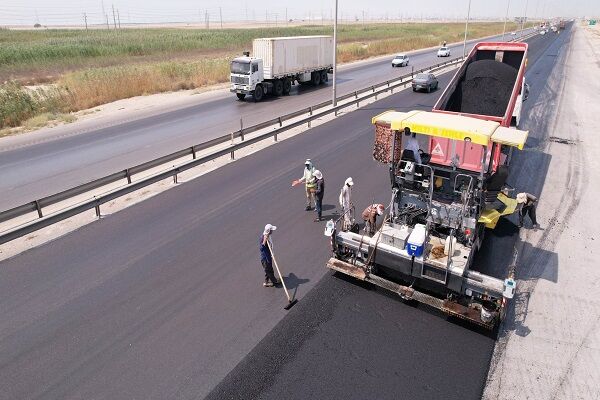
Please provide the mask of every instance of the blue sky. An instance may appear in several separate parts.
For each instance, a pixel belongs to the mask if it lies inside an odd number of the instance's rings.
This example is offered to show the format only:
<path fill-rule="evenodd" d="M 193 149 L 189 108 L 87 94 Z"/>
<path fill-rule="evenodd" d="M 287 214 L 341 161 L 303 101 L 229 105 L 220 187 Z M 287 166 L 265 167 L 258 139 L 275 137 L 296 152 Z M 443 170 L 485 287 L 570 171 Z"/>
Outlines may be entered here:
<path fill-rule="evenodd" d="M 288 18 L 319 20 L 323 17 L 329 20 L 335 1 L 305 0 L 301 2 L 284 0 L 262 0 L 258 1 L 240 0 L 168 0 L 0 0 L 0 25 L 30 25 L 38 21 L 44 25 L 69 24 L 83 23 L 83 13 L 87 14 L 89 24 L 102 23 L 107 13 L 112 20 L 112 5 L 119 13 L 122 23 L 133 22 L 143 23 L 162 22 L 203 22 L 207 12 L 212 21 L 219 21 L 221 12 L 225 21 L 232 20 L 283 21 L 287 12 Z M 339 0 L 339 12 L 344 19 L 362 18 L 363 11 L 367 19 L 391 18 L 416 19 L 432 17 L 450 19 L 465 18 L 468 0 L 457 0 L 453 1 L 439 0 L 402 1 L 396 0 L 372 0 L 368 2 L 357 0 Z M 575 17 L 600 15 L 600 0 L 572 0 L 568 1 L 552 0 L 502 0 L 496 1 L 472 0 L 471 16 L 482 18 L 503 18 L 509 1 L 509 17 L 524 15 L 526 6 L 528 17 Z"/>

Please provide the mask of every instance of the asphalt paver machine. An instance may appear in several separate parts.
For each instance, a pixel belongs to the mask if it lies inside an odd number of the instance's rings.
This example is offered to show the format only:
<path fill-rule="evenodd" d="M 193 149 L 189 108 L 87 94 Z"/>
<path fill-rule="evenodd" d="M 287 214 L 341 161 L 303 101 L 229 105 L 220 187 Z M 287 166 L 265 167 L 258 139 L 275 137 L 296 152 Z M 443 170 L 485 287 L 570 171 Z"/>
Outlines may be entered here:
<path fill-rule="evenodd" d="M 330 237 L 333 255 L 326 265 L 331 269 L 371 283 L 396 293 L 405 299 L 419 301 L 453 316 L 467 320 L 493 330 L 504 317 L 507 304 L 515 292 L 514 268 L 508 268 L 504 279 L 483 274 L 472 268 L 476 252 L 482 247 L 485 229 L 494 229 L 500 218 L 515 212 L 517 204 L 506 189 L 507 168 L 498 162 L 500 153 L 508 147 L 522 149 L 529 132 L 503 126 L 500 122 L 449 113 L 420 111 L 402 112 L 388 111 L 373 118 L 375 133 L 374 158 L 389 166 L 391 193 L 388 209 L 380 228 L 372 237 L 362 234 L 338 229 L 338 223 L 329 220 L 325 234 Z M 405 128 L 431 143 L 430 151 L 447 162 L 435 162 L 436 158 L 422 164 L 416 162 L 413 154 L 402 149 Z"/>

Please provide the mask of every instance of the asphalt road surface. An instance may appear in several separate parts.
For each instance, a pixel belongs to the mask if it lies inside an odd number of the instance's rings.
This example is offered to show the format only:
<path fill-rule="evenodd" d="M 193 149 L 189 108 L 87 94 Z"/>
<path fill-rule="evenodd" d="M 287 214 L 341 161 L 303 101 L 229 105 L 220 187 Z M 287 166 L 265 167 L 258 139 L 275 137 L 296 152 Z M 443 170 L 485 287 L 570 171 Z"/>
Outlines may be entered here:
<path fill-rule="evenodd" d="M 378 291 L 370 291 L 333 277 L 323 266 L 329 255 L 322 224 L 313 222 L 313 212 L 305 212 L 302 188 L 290 188 L 290 181 L 300 176 L 304 158 L 311 157 L 326 176 L 325 217 L 334 213 L 339 188 L 348 175 L 356 182 L 354 199 L 359 209 L 373 201 L 385 202 L 390 198 L 386 168 L 371 160 L 373 130 L 369 120 L 375 114 L 391 108 L 402 110 L 432 107 L 437 95 L 404 91 L 247 157 L 82 228 L 66 236 L 0 263 L 0 371 L 1 399 L 66 399 L 85 398 L 108 399 L 194 399 L 204 397 L 271 332 L 245 362 L 261 355 L 261 347 L 280 355 L 282 369 L 258 362 L 253 366 L 274 372 L 263 380 L 256 376 L 256 393 L 265 398 L 289 387 L 297 388 L 296 399 L 326 386 L 327 381 L 359 378 L 370 388 L 388 385 L 391 374 L 401 373 L 406 392 L 421 398 L 448 390 L 450 399 L 460 389 L 468 399 L 480 394 L 493 344 L 492 340 L 478 332 L 462 327 L 420 307 L 416 310 Z M 285 300 L 281 288 L 263 288 L 257 243 L 266 222 L 279 226 L 274 236 L 276 255 L 289 285 L 301 301 L 288 312 L 283 310 Z M 331 359 L 320 370 L 315 367 L 320 351 L 329 348 L 326 340 L 342 330 L 354 332 L 351 336 L 336 335 L 327 354 L 343 353 L 350 371 L 330 370 L 328 376 L 319 378 L 317 372 L 336 364 Z M 538 58 L 545 64 L 551 60 L 543 54 L 556 38 L 548 35 L 531 39 L 530 65 Z M 217 390 L 240 397 L 230 382 L 236 382 L 237 368 Z M 269 343 L 278 333 L 290 333 L 289 354 L 278 342 Z M 312 327 L 317 331 L 300 337 L 291 334 Z M 396 350 L 400 366 L 390 369 Z M 427 363 L 412 372 L 406 366 Z M 301 385 L 303 374 L 307 376 L 311 385 Z M 315 322 L 310 327 L 300 326 L 303 320 Z M 448 75 L 440 77 L 441 87 L 448 82 Z M 307 293 L 325 276 L 312 293 Z M 334 382 L 332 390 L 342 386 Z"/>
<path fill-rule="evenodd" d="M 84 183 L 231 132 L 239 129 L 241 117 L 247 127 L 330 99 L 331 91 L 322 86 L 318 88 L 294 86 L 291 96 L 279 98 L 270 97 L 258 104 L 250 100 L 239 102 L 234 95 L 224 91 L 215 97 L 204 98 L 195 105 L 146 117 L 128 122 L 104 126 L 82 127 L 77 124 L 67 125 L 32 134 L 0 140 L 0 168 L 3 172 L 0 182 L 0 210 L 5 210 Z M 374 62 L 367 62 L 341 69 L 338 74 L 338 94 L 341 95 L 406 74 L 413 68 L 418 69 L 445 60 L 436 56 L 436 49 L 411 53 L 410 66 L 401 68 L 391 68 L 391 59 Z M 462 52 L 462 45 L 451 47 L 453 58 Z"/>

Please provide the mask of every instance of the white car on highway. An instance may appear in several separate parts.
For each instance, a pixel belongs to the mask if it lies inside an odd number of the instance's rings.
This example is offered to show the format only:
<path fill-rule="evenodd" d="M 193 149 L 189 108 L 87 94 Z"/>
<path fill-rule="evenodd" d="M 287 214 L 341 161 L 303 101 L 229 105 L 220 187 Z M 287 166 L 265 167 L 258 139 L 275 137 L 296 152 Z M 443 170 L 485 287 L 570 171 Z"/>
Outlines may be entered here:
<path fill-rule="evenodd" d="M 392 61 L 392 67 L 403 67 L 408 65 L 409 63 L 409 59 L 408 55 L 402 54 L 397 54 Z"/>
<path fill-rule="evenodd" d="M 450 50 L 449 48 L 444 46 L 439 49 L 437 53 L 437 57 L 449 57 L 450 55 Z"/>

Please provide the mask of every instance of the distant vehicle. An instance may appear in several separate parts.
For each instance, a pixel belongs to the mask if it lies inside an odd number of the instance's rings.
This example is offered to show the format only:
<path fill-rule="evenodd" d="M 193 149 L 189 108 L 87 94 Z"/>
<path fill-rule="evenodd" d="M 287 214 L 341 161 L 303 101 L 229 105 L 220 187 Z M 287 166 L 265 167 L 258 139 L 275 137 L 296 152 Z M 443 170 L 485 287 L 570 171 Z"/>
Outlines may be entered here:
<path fill-rule="evenodd" d="M 416 75 L 412 82 L 412 88 L 414 92 L 420 90 L 424 90 L 428 92 L 428 93 L 438 88 L 439 83 L 437 79 L 434 74 L 430 73 L 421 73 Z"/>
<path fill-rule="evenodd" d="M 333 66 L 333 41 L 331 36 L 302 36 L 296 37 L 261 38 L 253 39 L 253 54 L 245 53 L 243 57 L 238 57 L 232 60 L 230 67 L 231 92 L 235 93 L 240 101 L 248 95 L 252 95 L 257 102 L 262 100 L 265 95 L 272 94 L 277 97 L 289 94 L 294 83 L 315 85 L 323 84 L 328 81 L 328 74 Z"/>
<path fill-rule="evenodd" d="M 403 67 L 408 65 L 409 63 L 409 59 L 408 55 L 403 54 L 399 54 L 395 56 L 395 57 L 392 61 L 392 67 Z"/>
<path fill-rule="evenodd" d="M 557 26 L 553 25 L 551 28 L 551 29 L 553 32 L 557 32 L 558 30 Z"/>
<path fill-rule="evenodd" d="M 514 36 L 515 34 L 516 36 L 516 32 L 514 31 L 509 34 Z"/>
<path fill-rule="evenodd" d="M 437 55 L 437 57 L 449 57 L 450 55 L 450 49 L 447 47 L 442 47 L 438 50 Z"/>
<path fill-rule="evenodd" d="M 546 34 L 546 30 L 542 29 L 539 33 L 541 35 L 545 35 Z"/>

